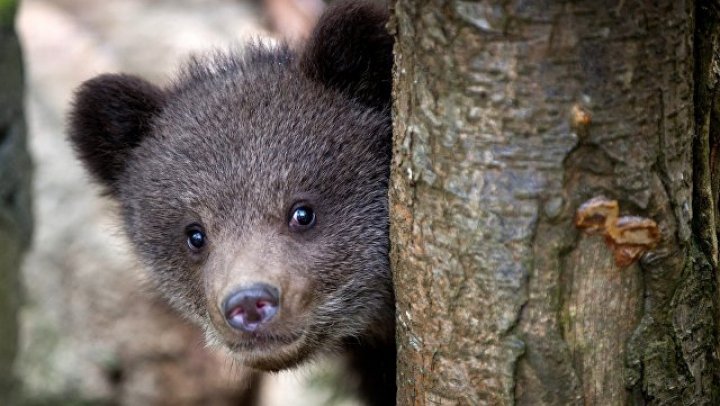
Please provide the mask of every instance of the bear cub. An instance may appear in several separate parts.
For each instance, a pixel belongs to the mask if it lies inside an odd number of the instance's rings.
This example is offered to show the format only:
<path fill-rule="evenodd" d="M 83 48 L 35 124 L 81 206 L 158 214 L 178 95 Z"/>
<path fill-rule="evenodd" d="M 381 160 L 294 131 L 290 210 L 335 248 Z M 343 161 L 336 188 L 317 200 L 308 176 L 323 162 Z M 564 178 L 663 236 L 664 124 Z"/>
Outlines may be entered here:
<path fill-rule="evenodd" d="M 390 96 L 393 40 L 386 30 L 387 11 L 369 2 L 340 2 L 328 7 L 304 47 L 296 51 L 286 46 L 249 45 L 244 51 L 191 59 L 171 85 L 162 88 L 129 74 L 105 74 L 85 82 L 77 91 L 69 118 L 69 137 L 81 161 L 108 195 L 119 203 L 125 231 L 162 295 L 177 309 L 204 328 L 209 342 L 226 347 L 245 365 L 269 372 L 289 368 L 323 353 L 345 353 L 362 396 L 371 404 L 395 404 L 394 296 L 388 258 L 388 218 L 387 193 L 391 146 Z"/>

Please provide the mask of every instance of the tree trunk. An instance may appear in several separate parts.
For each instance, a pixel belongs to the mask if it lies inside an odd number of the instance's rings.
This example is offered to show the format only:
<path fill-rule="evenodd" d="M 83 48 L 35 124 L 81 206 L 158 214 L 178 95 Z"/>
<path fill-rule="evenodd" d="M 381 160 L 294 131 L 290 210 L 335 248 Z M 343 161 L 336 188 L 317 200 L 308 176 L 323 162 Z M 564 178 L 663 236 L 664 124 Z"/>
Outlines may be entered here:
<path fill-rule="evenodd" d="M 18 328 L 17 315 L 20 303 L 19 290 L 19 268 L 22 255 L 29 244 L 32 225 L 30 201 L 30 163 L 25 143 L 25 126 L 23 116 L 23 91 L 22 64 L 19 45 L 14 30 L 15 1 L 0 1 L 0 398 L 8 402 L 17 387 L 12 371 L 13 363 L 18 347 Z"/>
<path fill-rule="evenodd" d="M 397 295 L 398 399 L 400 405 L 469 404 L 720 404 L 720 365 L 718 358 L 717 192 L 719 181 L 714 141 L 720 140 L 720 109 L 713 104 L 718 70 L 718 5 L 709 1 L 578 1 L 574 2 L 428 1 L 397 0 L 391 25 L 396 35 L 394 158 L 390 187 L 392 258 Z"/>

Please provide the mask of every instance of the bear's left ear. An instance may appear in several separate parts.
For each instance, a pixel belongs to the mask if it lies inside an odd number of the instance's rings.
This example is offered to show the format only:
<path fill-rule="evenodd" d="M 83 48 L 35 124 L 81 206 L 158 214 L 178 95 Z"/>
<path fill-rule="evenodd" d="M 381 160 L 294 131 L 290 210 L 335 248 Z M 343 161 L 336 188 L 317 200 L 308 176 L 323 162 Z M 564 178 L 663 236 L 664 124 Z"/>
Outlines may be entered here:
<path fill-rule="evenodd" d="M 151 131 L 152 120 L 161 111 L 165 98 L 164 92 L 159 88 L 136 76 L 121 74 L 104 74 L 83 83 L 77 91 L 69 117 L 68 136 L 78 156 L 88 170 L 111 194 L 117 192 L 117 180 L 125 168 L 131 152 Z"/>
<path fill-rule="evenodd" d="M 393 47 L 393 38 L 385 27 L 388 20 L 388 12 L 384 7 L 369 1 L 340 1 L 331 5 L 320 18 L 308 41 L 300 60 L 302 69 L 312 78 L 348 94 L 352 98 L 371 106 L 383 108 L 388 107 L 390 103 L 392 83 Z"/>

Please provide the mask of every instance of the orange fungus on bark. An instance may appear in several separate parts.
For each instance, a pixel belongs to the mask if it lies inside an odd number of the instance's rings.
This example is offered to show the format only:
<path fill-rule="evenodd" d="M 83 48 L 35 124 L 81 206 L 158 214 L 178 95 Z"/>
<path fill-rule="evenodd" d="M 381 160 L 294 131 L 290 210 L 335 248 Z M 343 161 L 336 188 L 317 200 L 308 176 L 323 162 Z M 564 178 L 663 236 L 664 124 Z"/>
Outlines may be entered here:
<path fill-rule="evenodd" d="M 650 219 L 637 216 L 619 216 L 619 206 L 617 201 L 602 197 L 596 197 L 585 202 L 577 210 L 575 221 L 575 226 L 589 234 L 602 234 L 605 238 L 606 243 L 613 252 L 615 262 L 618 267 L 626 267 L 632 264 L 646 252 L 654 248 L 660 240 L 660 232 L 656 222 Z"/>

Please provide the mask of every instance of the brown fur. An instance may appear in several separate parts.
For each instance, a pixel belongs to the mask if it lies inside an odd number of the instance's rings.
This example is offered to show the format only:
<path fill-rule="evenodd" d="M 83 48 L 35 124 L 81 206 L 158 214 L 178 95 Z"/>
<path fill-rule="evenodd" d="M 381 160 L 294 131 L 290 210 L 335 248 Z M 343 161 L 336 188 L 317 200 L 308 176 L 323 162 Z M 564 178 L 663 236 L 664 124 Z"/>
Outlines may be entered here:
<path fill-rule="evenodd" d="M 387 182 L 391 140 L 389 107 L 392 39 L 385 30 L 386 12 L 366 2 L 346 2 L 329 7 L 304 50 L 296 53 L 285 47 L 250 46 L 241 53 L 220 54 L 191 61 L 173 85 L 163 90 L 141 79 L 125 75 L 104 75 L 84 83 L 77 93 L 70 117 L 70 138 L 87 168 L 121 205 L 127 233 L 162 293 L 175 307 L 206 328 L 209 340 L 230 348 L 249 366 L 272 371 L 287 368 L 321 353 L 338 352 L 349 354 L 360 380 L 360 389 L 372 404 L 394 404 L 394 303 L 388 260 Z M 273 285 L 282 293 L 278 313 L 256 332 L 237 331 L 225 322 L 221 303 L 229 293 L 256 281 Z M 299 202 L 312 206 L 317 216 L 315 227 L 299 232 L 288 227 L 292 207 Z M 205 231 L 208 243 L 198 251 L 188 250 L 186 226 L 198 223 Z"/>

